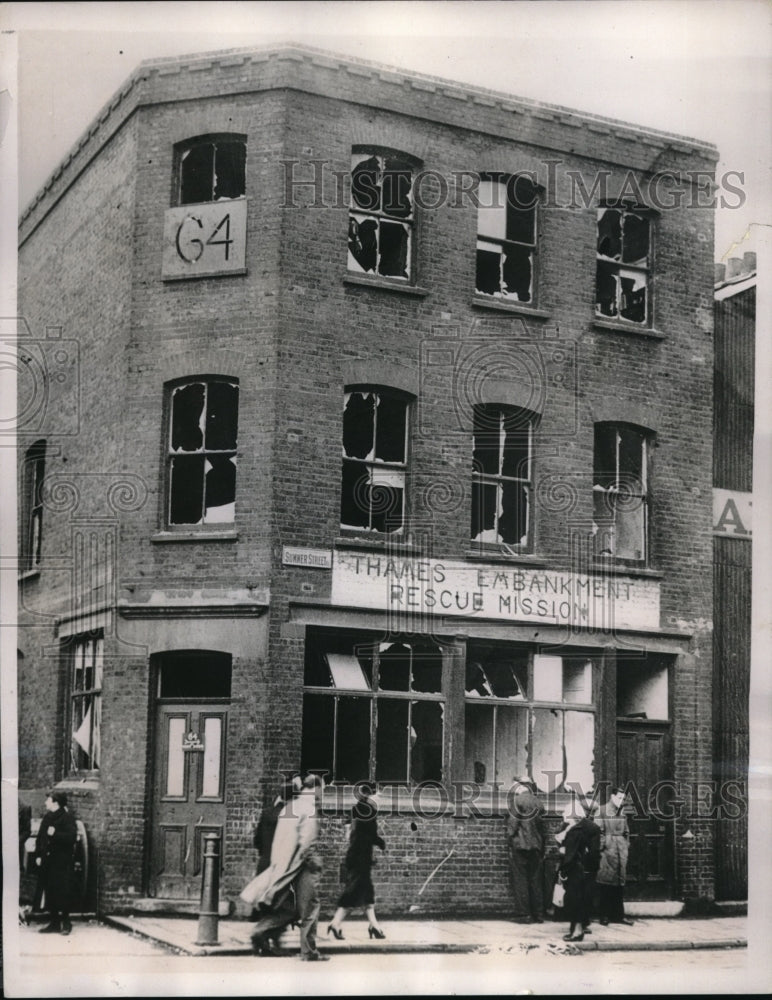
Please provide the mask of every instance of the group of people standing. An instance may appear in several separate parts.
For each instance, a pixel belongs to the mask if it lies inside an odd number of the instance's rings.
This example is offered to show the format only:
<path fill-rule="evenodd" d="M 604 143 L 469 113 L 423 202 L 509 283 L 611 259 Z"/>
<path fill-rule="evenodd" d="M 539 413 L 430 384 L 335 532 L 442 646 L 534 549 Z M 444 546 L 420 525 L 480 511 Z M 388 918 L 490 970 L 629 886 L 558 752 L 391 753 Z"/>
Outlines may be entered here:
<path fill-rule="evenodd" d="M 252 905 L 255 925 L 252 935 L 252 944 L 255 955 L 280 956 L 279 937 L 287 926 L 295 923 L 300 929 L 300 959 L 306 961 L 325 961 L 329 958 L 317 949 L 317 940 L 322 864 L 318 849 L 320 801 L 324 782 L 318 775 L 310 774 L 286 783 L 280 794 L 262 812 L 254 833 L 254 843 L 260 855 L 256 876 L 241 893 L 241 898 Z M 374 846 L 385 851 L 385 843 L 378 833 L 374 786 L 360 783 L 355 790 L 356 799 L 348 827 L 348 846 L 344 863 L 344 886 L 327 933 L 341 941 L 344 937 L 341 926 L 351 909 L 364 907 L 370 924 L 368 930 L 371 938 L 386 938 L 376 918 L 374 890 L 371 876 Z"/>
<path fill-rule="evenodd" d="M 625 791 L 614 787 L 607 803 L 600 808 L 593 798 L 574 797 L 563 812 L 563 824 L 555 839 L 559 843 L 560 859 L 557 876 L 558 896 L 562 895 L 562 909 L 570 926 L 565 941 L 581 941 L 586 933 L 591 933 L 590 926 L 594 911 L 603 926 L 613 923 L 633 924 L 624 913 L 624 890 L 628 855 L 629 831 L 624 813 Z M 529 777 L 516 778 L 513 807 L 508 818 L 507 827 L 515 922 L 543 922 L 545 913 L 544 886 L 544 860 L 547 844 L 547 832 L 543 809 Z"/>

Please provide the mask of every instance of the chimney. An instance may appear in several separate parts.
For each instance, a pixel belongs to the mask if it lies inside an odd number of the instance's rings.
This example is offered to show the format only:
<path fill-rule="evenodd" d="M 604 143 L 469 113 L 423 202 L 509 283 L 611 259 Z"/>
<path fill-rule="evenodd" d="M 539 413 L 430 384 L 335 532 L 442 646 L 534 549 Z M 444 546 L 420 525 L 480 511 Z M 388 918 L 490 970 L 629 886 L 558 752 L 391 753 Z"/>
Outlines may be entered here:
<path fill-rule="evenodd" d="M 743 271 L 749 273 L 755 271 L 757 267 L 757 261 L 756 252 L 748 251 L 743 254 Z"/>
<path fill-rule="evenodd" d="M 724 281 L 726 268 L 723 263 L 714 263 L 714 283 L 718 284 Z"/>
<path fill-rule="evenodd" d="M 742 272 L 743 268 L 743 262 L 740 258 L 732 257 L 727 261 L 726 274 L 727 280 L 734 278 Z"/>

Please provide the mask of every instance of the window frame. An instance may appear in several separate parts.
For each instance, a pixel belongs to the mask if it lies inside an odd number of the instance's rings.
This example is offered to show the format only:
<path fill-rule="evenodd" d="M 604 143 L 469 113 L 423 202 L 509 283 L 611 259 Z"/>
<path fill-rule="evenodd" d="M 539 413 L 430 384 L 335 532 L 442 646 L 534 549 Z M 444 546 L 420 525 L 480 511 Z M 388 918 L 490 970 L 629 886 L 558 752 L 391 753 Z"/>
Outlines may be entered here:
<path fill-rule="evenodd" d="M 39 571 L 42 562 L 43 508 L 42 488 L 45 477 L 46 451 L 46 439 L 39 439 L 24 452 L 23 471 L 22 519 L 20 538 L 20 573 L 34 573 Z"/>
<path fill-rule="evenodd" d="M 649 207 L 628 201 L 603 203 L 597 207 L 595 224 L 596 264 L 594 296 L 594 318 L 599 322 L 625 325 L 633 329 L 644 330 L 653 329 L 653 309 L 654 232 L 657 213 Z M 620 272 L 632 272 L 643 277 L 645 293 L 645 314 L 643 320 L 636 320 L 622 315 L 622 293 Z M 634 216 L 647 223 L 647 249 L 645 264 L 624 261 L 625 220 L 626 216 Z M 621 213 L 619 244 L 619 259 L 601 253 L 599 248 L 601 218 L 607 211 L 616 211 Z M 599 299 L 599 276 L 602 265 L 612 274 L 616 285 L 615 300 L 615 313 L 609 314 L 601 311 Z"/>
<path fill-rule="evenodd" d="M 472 500 L 470 514 L 470 543 L 472 547 L 488 551 L 495 549 L 510 549 L 520 554 L 532 553 L 534 546 L 533 501 L 534 485 L 534 442 L 540 415 L 523 407 L 494 403 L 484 403 L 474 405 L 474 418 L 472 430 Z M 495 485 L 497 499 L 494 524 L 493 529 L 499 535 L 498 527 L 503 511 L 504 487 L 508 482 L 523 487 L 526 499 L 526 522 L 525 541 L 507 542 L 499 537 L 492 541 L 478 540 L 474 533 L 475 489 L 482 497 L 482 487 Z M 474 455 L 477 450 L 478 435 L 474 429 L 479 416 L 484 421 L 489 418 L 483 414 L 483 410 L 490 414 L 497 411 L 499 443 L 499 472 L 495 474 L 476 471 Z M 507 418 L 527 421 L 527 477 L 504 475 L 506 432 L 504 423 Z M 479 436 L 484 440 L 488 436 L 493 437 L 492 431 L 483 427 Z M 477 505 L 478 513 L 482 514 L 485 508 L 479 499 Z"/>
<path fill-rule="evenodd" d="M 349 198 L 346 270 L 348 275 L 378 283 L 392 283 L 406 287 L 417 286 L 417 238 L 418 230 L 415 197 L 416 174 L 420 168 L 420 163 L 414 156 L 394 148 L 371 145 L 356 145 L 351 148 Z M 388 213 L 382 208 L 359 207 L 355 204 L 354 183 L 355 157 L 378 158 L 381 177 L 386 173 L 386 160 L 390 158 L 400 161 L 411 168 L 411 179 L 409 197 L 410 211 L 407 217 Z M 382 274 L 380 270 L 381 258 L 381 231 L 383 223 L 407 226 L 408 242 L 406 258 L 406 275 L 392 274 Z M 352 238 L 352 223 L 359 225 L 362 220 L 357 220 L 354 216 L 364 216 L 377 221 L 376 261 L 374 269 L 366 270 L 357 262 L 352 266 L 352 252 L 350 246 Z"/>
<path fill-rule="evenodd" d="M 539 210 L 541 189 L 528 172 L 481 171 L 479 175 L 480 184 L 487 183 L 504 185 L 505 204 L 494 206 L 502 210 L 505 236 L 501 237 L 481 234 L 482 210 L 494 207 L 482 205 L 478 188 L 477 207 L 475 270 L 475 294 L 493 302 L 499 302 L 533 309 L 537 308 L 538 296 L 538 256 L 540 237 L 540 215 Z M 507 251 L 526 248 L 530 261 L 530 298 L 522 299 L 515 293 L 505 292 L 504 266 Z M 478 287 L 480 243 L 494 244 L 499 247 L 499 292 L 484 291 Z M 532 241 L 528 241 L 506 238 L 510 223 L 509 212 L 532 210 Z M 533 199 L 531 204 L 518 210 L 519 198 L 511 196 L 510 188 L 514 189 L 521 180 L 530 185 Z"/>
<path fill-rule="evenodd" d="M 361 534 L 368 538 L 390 538 L 406 536 L 409 516 L 408 487 L 411 452 L 411 431 L 414 397 L 406 391 L 382 384 L 352 383 L 344 386 L 343 393 L 344 402 L 341 426 L 341 462 L 339 531 L 346 536 Z M 401 476 L 402 482 L 402 516 L 399 528 L 384 530 L 372 527 L 374 505 L 371 501 L 369 512 L 369 526 L 343 524 L 344 478 L 343 469 L 346 462 L 359 464 L 368 470 L 369 488 L 377 489 L 380 484 L 372 481 L 373 469 Z M 366 396 L 371 394 L 376 397 L 373 419 L 372 459 L 352 457 L 346 454 L 344 437 L 346 408 L 350 396 L 358 393 Z M 377 418 L 378 404 L 383 395 L 404 404 L 405 426 L 403 462 L 376 461 L 375 453 L 377 438 Z M 384 515 L 385 528 L 393 514 L 385 510 Z"/>
<path fill-rule="evenodd" d="M 68 637 L 63 643 L 67 679 L 66 684 L 67 700 L 66 704 L 64 745 L 66 758 L 64 770 L 67 777 L 82 775 L 101 775 L 101 752 L 102 700 L 104 677 L 104 630 L 97 629 Z M 79 743 L 75 751 L 75 718 L 79 719 L 78 732 L 90 710 L 92 712 L 89 728 L 89 745 L 97 750 L 90 753 Z M 86 688 L 86 652 L 91 648 L 91 668 L 94 682 Z M 76 687 L 78 659 L 82 664 L 84 687 Z M 84 766 L 79 758 L 81 754 L 89 755 L 91 766 Z M 76 711 L 76 703 L 85 703 L 89 698 L 92 702 L 80 711 Z"/>
<path fill-rule="evenodd" d="M 593 426 L 593 468 L 592 472 L 593 492 L 593 539 L 594 559 L 611 560 L 617 563 L 645 568 L 650 565 L 651 542 L 651 455 L 656 439 L 655 433 L 647 428 L 624 421 L 598 421 Z M 616 503 L 612 512 L 607 499 L 606 505 L 612 518 L 612 527 L 614 531 L 614 550 L 610 552 L 596 550 L 595 543 L 602 530 L 596 518 L 596 497 L 601 493 L 610 498 L 616 496 L 640 501 L 643 509 L 642 540 L 643 549 L 640 559 L 630 555 L 618 555 L 616 549 L 616 526 L 619 507 Z M 642 449 L 640 465 L 641 471 L 639 492 L 631 491 L 626 486 L 620 487 L 624 480 L 620 465 L 621 434 L 624 430 L 640 437 Z M 615 451 L 614 486 L 605 488 L 598 484 L 598 478 L 608 476 L 609 472 L 598 469 L 598 433 L 604 430 L 616 432 Z"/>
<path fill-rule="evenodd" d="M 205 374 L 179 377 L 164 383 L 164 405 L 162 434 L 163 480 L 162 510 L 161 519 L 163 532 L 221 533 L 234 531 L 236 523 L 236 501 L 238 489 L 238 460 L 239 456 L 238 429 L 241 390 L 240 381 L 237 377 L 220 374 Z M 172 466 L 174 458 L 186 455 L 202 455 L 204 459 L 204 478 L 206 474 L 206 458 L 208 454 L 228 455 L 235 458 L 234 511 L 233 519 L 226 521 L 205 521 L 206 479 L 202 489 L 202 516 L 200 522 L 172 522 L 171 510 L 173 487 Z M 173 451 L 172 442 L 175 391 L 199 382 L 205 384 L 205 395 L 203 417 L 205 423 L 209 396 L 208 386 L 214 382 L 225 382 L 236 389 L 235 444 L 233 449 L 206 449 L 204 436 L 202 448 L 192 451 Z"/>
<path fill-rule="evenodd" d="M 220 202 L 235 201 L 246 197 L 247 143 L 247 135 L 243 133 L 209 133 L 187 138 L 174 145 L 174 156 L 172 176 L 172 186 L 171 205 L 177 207 L 201 204 L 215 204 Z M 183 200 L 183 190 L 184 160 L 191 150 L 210 144 L 214 146 L 214 160 L 212 164 L 212 175 L 211 179 L 212 197 L 201 201 L 191 201 Z M 244 165 L 244 171 L 243 192 L 238 195 L 215 198 L 216 158 L 217 142 L 221 143 L 241 143 L 243 147 Z"/>

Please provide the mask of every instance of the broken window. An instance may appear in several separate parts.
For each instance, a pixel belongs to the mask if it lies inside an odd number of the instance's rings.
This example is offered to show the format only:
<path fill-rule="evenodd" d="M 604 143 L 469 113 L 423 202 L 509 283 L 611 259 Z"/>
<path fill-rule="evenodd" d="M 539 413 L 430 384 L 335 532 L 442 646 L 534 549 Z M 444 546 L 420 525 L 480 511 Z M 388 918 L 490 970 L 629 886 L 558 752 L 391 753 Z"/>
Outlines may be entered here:
<path fill-rule="evenodd" d="M 182 205 L 238 198 L 245 196 L 246 141 L 244 137 L 232 135 L 206 136 L 187 142 L 177 149 L 178 204 Z"/>
<path fill-rule="evenodd" d="M 22 504 L 21 558 L 20 567 L 21 571 L 37 569 L 41 564 L 43 507 L 42 488 L 45 471 L 45 441 L 41 440 L 34 443 L 25 453 L 23 471 L 24 494 Z"/>
<path fill-rule="evenodd" d="M 532 484 L 532 442 L 535 417 L 525 410 L 486 404 L 474 406 L 471 540 L 480 543 L 503 543 L 523 548 L 529 545 L 530 521 L 530 500 Z"/>
<path fill-rule="evenodd" d="M 648 289 L 650 258 L 650 226 L 648 217 L 641 213 L 621 208 L 603 208 L 598 210 L 597 241 L 596 310 L 599 316 L 618 318 L 645 325 L 649 320 Z"/>
<path fill-rule="evenodd" d="M 171 391 L 168 448 L 168 525 L 201 525 L 233 522 L 235 515 L 236 458 L 238 410 L 238 386 L 235 380 L 208 378 L 176 385 Z"/>
<path fill-rule="evenodd" d="M 509 782 L 514 775 L 523 773 L 527 763 L 528 721 L 527 712 L 523 707 L 515 708 L 505 702 L 526 702 L 528 686 L 528 657 L 525 651 L 486 651 L 467 660 L 465 687 L 465 772 L 468 779 L 480 784 L 492 782 Z"/>
<path fill-rule="evenodd" d="M 404 529 L 405 483 L 407 456 L 408 402 L 404 396 L 388 390 L 359 389 L 345 392 L 344 399 L 342 457 L 341 527 L 398 534 Z"/>
<path fill-rule="evenodd" d="M 531 181 L 524 176 L 508 177 L 496 175 L 481 176 L 479 191 L 476 273 L 476 291 L 481 293 L 525 303 L 532 302 L 534 295 L 534 261 L 536 250 L 536 220 L 537 190 Z"/>
<path fill-rule="evenodd" d="M 329 780 L 350 784 L 364 779 L 387 783 L 415 783 L 443 780 L 444 699 L 442 693 L 442 655 L 434 642 L 413 638 L 391 642 L 374 642 L 371 638 L 347 633 L 316 635 L 310 633 L 306 646 L 305 687 L 301 768 L 327 772 Z"/>
<path fill-rule="evenodd" d="M 98 770 L 100 766 L 101 750 L 101 718 L 103 663 L 103 636 L 101 632 L 75 637 L 70 640 L 68 652 L 70 663 L 69 679 L 70 683 L 69 737 L 68 742 L 70 753 L 69 768 L 71 772 L 86 770 Z"/>
<path fill-rule="evenodd" d="M 351 208 L 349 218 L 348 249 L 348 267 L 350 271 L 404 279 L 411 278 L 413 222 L 413 166 L 407 159 L 396 154 L 381 154 L 373 152 L 354 152 L 352 156 L 351 181 Z"/>
<path fill-rule="evenodd" d="M 617 716 L 622 717 L 649 720 L 664 720 L 670 718 L 669 705 L 669 667 L 671 658 L 654 654 L 641 654 L 617 655 Z"/>
<path fill-rule="evenodd" d="M 648 513 L 648 454 L 649 436 L 641 430 L 625 425 L 596 424 L 594 440 L 593 517 L 594 550 L 596 555 L 643 561 L 647 559 Z"/>

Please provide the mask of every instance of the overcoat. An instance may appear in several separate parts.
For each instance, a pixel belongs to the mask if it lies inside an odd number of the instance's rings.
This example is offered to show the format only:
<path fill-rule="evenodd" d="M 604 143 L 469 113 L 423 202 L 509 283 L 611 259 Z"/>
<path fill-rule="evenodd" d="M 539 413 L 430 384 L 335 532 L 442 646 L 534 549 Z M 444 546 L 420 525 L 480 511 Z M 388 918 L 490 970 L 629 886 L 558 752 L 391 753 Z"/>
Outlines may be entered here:
<path fill-rule="evenodd" d="M 625 816 L 605 807 L 601 811 L 596 820 L 601 832 L 601 849 L 600 864 L 596 879 L 598 884 L 621 886 L 625 886 L 629 844 L 629 830 Z"/>
<path fill-rule="evenodd" d="M 47 909 L 55 911 L 69 911 L 71 898 L 74 864 L 74 850 L 77 838 L 77 829 L 75 819 L 67 809 L 60 807 L 53 811 L 45 813 L 41 821 L 36 841 L 36 855 L 41 861 L 39 868 L 41 885 L 45 893 Z M 53 828 L 53 834 L 49 834 L 49 828 Z"/>

